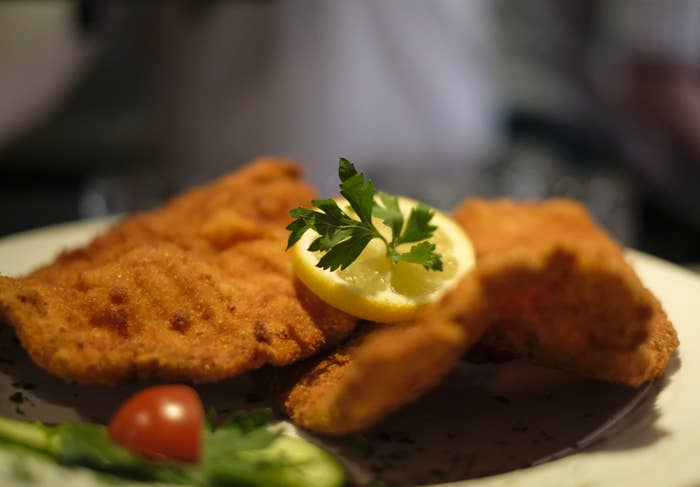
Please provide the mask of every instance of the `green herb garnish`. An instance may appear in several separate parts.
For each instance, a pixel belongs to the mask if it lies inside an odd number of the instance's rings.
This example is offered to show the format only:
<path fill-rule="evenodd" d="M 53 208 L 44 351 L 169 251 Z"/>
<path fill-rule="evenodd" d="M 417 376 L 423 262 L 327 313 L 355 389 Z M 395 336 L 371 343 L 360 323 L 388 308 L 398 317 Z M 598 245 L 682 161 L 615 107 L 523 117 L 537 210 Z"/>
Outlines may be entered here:
<path fill-rule="evenodd" d="M 299 207 L 291 210 L 290 214 L 295 220 L 286 227 L 290 232 L 287 249 L 294 245 L 306 231 L 313 230 L 320 235 L 309 246 L 308 251 L 320 251 L 325 253 L 316 266 L 333 271 L 346 268 L 355 261 L 369 243 L 377 237 L 386 245 L 386 256 L 395 264 L 402 261 L 421 265 L 427 270 L 442 271 L 441 255 L 435 252 L 436 245 L 428 241 L 433 235 L 437 227 L 429 224 L 435 212 L 422 202 L 412 209 L 406 222 L 400 209 L 397 197 L 381 192 L 376 193 L 373 183 L 362 173 L 358 173 L 354 164 L 342 157 L 339 162 L 340 192 L 350 205 L 356 217 L 340 208 L 334 199 L 315 199 L 310 203 L 320 211 Z M 373 223 L 373 217 L 379 218 L 391 231 L 391 239 L 386 238 Z M 414 243 L 407 252 L 399 252 L 399 245 Z"/>

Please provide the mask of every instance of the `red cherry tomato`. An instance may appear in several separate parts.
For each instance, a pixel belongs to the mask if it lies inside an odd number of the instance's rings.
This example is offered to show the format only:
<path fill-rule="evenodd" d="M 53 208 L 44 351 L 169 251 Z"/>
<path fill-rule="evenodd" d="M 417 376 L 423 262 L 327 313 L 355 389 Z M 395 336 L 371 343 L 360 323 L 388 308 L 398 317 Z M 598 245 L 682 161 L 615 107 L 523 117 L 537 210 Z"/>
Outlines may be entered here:
<path fill-rule="evenodd" d="M 196 462 L 200 459 L 202 447 L 202 434 L 205 416 L 202 404 L 197 394 L 192 388 L 182 385 L 153 386 L 141 391 L 126 401 L 112 418 L 108 426 L 109 437 L 115 442 L 135 453 L 148 458 L 184 462 Z"/>

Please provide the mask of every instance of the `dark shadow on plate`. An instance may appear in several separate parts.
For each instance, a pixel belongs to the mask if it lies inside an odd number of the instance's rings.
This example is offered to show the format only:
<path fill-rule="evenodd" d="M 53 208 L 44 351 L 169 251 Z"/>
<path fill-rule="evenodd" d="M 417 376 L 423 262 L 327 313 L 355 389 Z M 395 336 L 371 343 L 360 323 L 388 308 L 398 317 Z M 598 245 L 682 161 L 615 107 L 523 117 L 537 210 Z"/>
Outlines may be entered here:
<path fill-rule="evenodd" d="M 488 476 L 528 467 L 576 453 L 606 437 L 627 415 L 650 402 L 652 406 L 657 393 L 655 385 L 634 388 L 578 378 L 572 375 L 515 362 L 496 365 L 459 364 L 442 384 L 418 401 L 404 408 L 361 435 L 352 435 L 337 439 L 323 439 L 325 445 L 368 474 L 365 479 L 374 476 L 393 486 L 432 484 Z M 632 447 L 641 447 L 662 437 L 665 433 L 653 424 L 653 419 L 643 427 L 651 431 L 644 441 Z"/>
<path fill-rule="evenodd" d="M 51 423 L 56 422 L 81 420 L 106 423 L 122 402 L 137 391 L 155 383 L 146 382 L 115 387 L 71 384 L 51 375 L 33 363 L 19 343 L 12 329 L 6 326 L 0 326 L 0 415 L 11 417 L 38 420 Z M 252 379 L 247 374 L 239 377 L 214 384 L 195 385 L 206 408 L 213 409 L 224 415 L 239 409 L 249 409 L 268 406 L 260 396 L 256 394 Z"/>
<path fill-rule="evenodd" d="M 665 437 L 669 433 L 658 425 L 657 421 L 661 416 L 661 411 L 657 403 L 657 399 L 660 393 L 670 385 L 673 375 L 681 368 L 681 359 L 677 349 L 671 356 L 663 375 L 647 386 L 648 391 L 636 407 L 618 421 L 597 438 L 591 449 L 585 451 L 618 451 L 622 449 L 643 448 L 648 446 Z M 610 441 L 624 436 L 625 442 Z"/>

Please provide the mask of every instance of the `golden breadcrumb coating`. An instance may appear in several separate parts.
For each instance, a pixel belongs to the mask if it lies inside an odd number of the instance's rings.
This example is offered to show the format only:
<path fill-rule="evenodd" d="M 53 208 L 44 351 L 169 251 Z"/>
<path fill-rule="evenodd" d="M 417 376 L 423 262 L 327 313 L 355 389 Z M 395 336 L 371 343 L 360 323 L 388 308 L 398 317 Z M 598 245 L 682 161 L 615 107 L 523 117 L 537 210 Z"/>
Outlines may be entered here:
<path fill-rule="evenodd" d="M 282 408 L 295 423 L 316 432 L 331 435 L 339 435 L 364 429 L 405 404 L 414 400 L 439 383 L 447 374 L 469 346 L 480 338 L 488 321 L 481 288 L 475 275 L 470 275 L 438 303 L 422 313 L 416 320 L 398 325 L 385 325 L 366 323 L 354 334 L 351 340 L 325 356 L 283 369 L 266 371 L 273 376 L 272 385 L 274 392 L 281 392 Z"/>
<path fill-rule="evenodd" d="M 264 158 L 208 186 L 192 190 L 156 210 L 126 219 L 84 247 L 63 253 L 53 263 L 21 279 L 0 277 L 0 317 L 12 326 L 33 360 L 50 372 L 72 382 L 114 384 L 137 378 L 153 378 L 200 382 L 217 381 L 266 364 L 283 365 L 297 361 L 341 340 L 354 329 L 356 319 L 329 306 L 305 289 L 294 277 L 289 256 L 285 252 L 289 209 L 308 203 L 314 195 L 312 188 L 300 180 L 300 166 L 289 161 Z"/>
<path fill-rule="evenodd" d="M 494 321 L 474 352 L 475 356 L 513 357 L 537 364 L 570 371 L 588 377 L 636 386 L 654 378 L 662 372 L 678 341 L 675 331 L 657 299 L 646 289 L 624 257 L 622 249 L 595 222 L 581 205 L 565 199 L 536 203 L 516 203 L 506 200 L 493 201 L 469 200 L 456 209 L 453 216 L 472 238 L 483 283 Z"/>
<path fill-rule="evenodd" d="M 580 204 L 562 200 L 539 203 L 470 200 L 462 204 L 453 215 L 468 232 L 477 253 L 476 268 L 453 290 L 415 321 L 395 326 L 364 324 L 349 342 L 321 357 L 274 372 L 273 388 L 281 393 L 282 408 L 298 425 L 321 434 L 338 435 L 365 429 L 439 383 L 463 353 L 477 341 L 481 356 L 509 356 L 599 379 L 636 386 L 660 374 L 678 343 L 675 332 L 655 297 L 644 286 L 624 259 L 621 248 L 599 228 Z"/>

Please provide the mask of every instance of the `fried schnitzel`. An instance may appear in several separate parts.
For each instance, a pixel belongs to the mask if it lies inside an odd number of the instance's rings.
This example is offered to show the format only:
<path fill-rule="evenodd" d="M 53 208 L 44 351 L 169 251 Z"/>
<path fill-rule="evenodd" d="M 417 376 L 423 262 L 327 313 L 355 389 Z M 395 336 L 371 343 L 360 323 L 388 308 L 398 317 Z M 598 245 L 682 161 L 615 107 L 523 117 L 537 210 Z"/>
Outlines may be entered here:
<path fill-rule="evenodd" d="M 300 180 L 300 166 L 286 160 L 263 159 L 210 185 L 189 192 L 154 211 L 128 218 L 83 248 L 62 253 L 53 263 L 19 279 L 0 277 L 0 318 L 10 324 L 34 361 L 52 373 L 72 382 L 114 384 L 140 377 L 205 382 L 220 380 L 267 364 L 287 367 L 273 372 L 282 392 L 283 409 L 301 426 L 333 436 L 363 429 L 437 385 L 472 344 L 481 357 L 508 356 L 613 382 L 636 385 L 660 375 L 678 342 L 675 332 L 655 297 L 643 286 L 616 243 L 600 229 L 581 206 L 564 200 L 518 204 L 508 201 L 467 201 L 454 211 L 454 217 L 470 235 L 477 254 L 476 267 L 456 287 L 410 322 L 394 326 L 365 324 L 348 341 L 325 355 L 311 356 L 344 340 L 356 328 L 356 319 L 323 303 L 295 278 L 285 247 L 289 209 L 306 204 L 314 197 L 312 188 Z"/>
<path fill-rule="evenodd" d="M 482 289 L 475 273 L 471 273 L 453 290 L 411 322 L 395 325 L 363 324 L 350 341 L 325 356 L 286 368 L 266 371 L 272 375 L 272 389 L 281 399 L 281 407 L 295 423 L 313 431 L 330 435 L 339 435 L 364 429 L 405 404 L 414 400 L 440 382 L 447 374 L 466 349 L 480 338 L 489 322 Z"/>
<path fill-rule="evenodd" d="M 300 360 L 339 341 L 355 328 L 356 319 L 323 303 L 296 281 L 285 247 L 289 209 L 308 203 L 315 191 L 300 179 L 301 167 L 289 161 L 264 158 L 210 185 L 190 191 L 158 209 L 126 219 L 83 248 L 63 253 L 51 264 L 19 279 L 0 277 L 0 317 L 14 328 L 18 337 L 34 361 L 55 375 L 74 382 L 113 384 L 137 378 L 152 378 L 206 382 L 220 380 L 266 364 L 283 365 Z"/>
<path fill-rule="evenodd" d="M 624 257 L 622 248 L 600 229 L 582 206 L 567 199 L 536 203 L 516 203 L 506 200 L 494 201 L 472 200 L 464 203 L 454 211 L 453 216 L 472 238 L 483 283 L 494 317 L 494 321 L 474 352 L 474 356 L 518 358 L 536 364 L 569 371 L 591 378 L 637 386 L 658 376 L 664 369 L 672 352 L 679 346 L 676 333 L 657 299 L 643 285 Z"/>
<path fill-rule="evenodd" d="M 353 339 L 326 356 L 276 373 L 282 393 L 282 408 L 297 424 L 319 433 L 338 435 L 364 429 L 438 384 L 462 354 L 478 340 L 482 356 L 510 356 L 594 378 L 636 386 L 660 374 L 678 343 L 675 332 L 657 300 L 642 284 L 623 256 L 621 248 L 597 226 L 580 204 L 562 200 L 521 204 L 511 202 L 470 200 L 455 210 L 454 217 L 468 232 L 477 252 L 476 268 L 438 304 L 414 322 L 393 327 L 367 324 Z"/>

